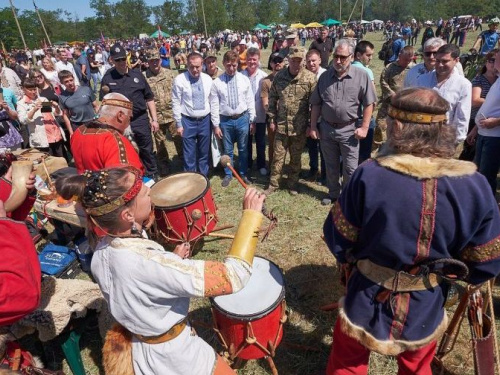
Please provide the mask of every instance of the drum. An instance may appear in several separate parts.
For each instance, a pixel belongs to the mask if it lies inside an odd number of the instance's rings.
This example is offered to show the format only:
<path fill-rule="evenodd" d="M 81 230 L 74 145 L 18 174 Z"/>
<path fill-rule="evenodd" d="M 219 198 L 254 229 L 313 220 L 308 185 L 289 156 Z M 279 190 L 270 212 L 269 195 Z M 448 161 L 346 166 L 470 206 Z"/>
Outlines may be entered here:
<path fill-rule="evenodd" d="M 229 353 L 231 360 L 237 357 L 246 360 L 267 357 L 274 357 L 275 350 L 281 341 L 283 333 L 283 325 L 287 319 L 286 312 L 284 278 L 278 267 L 273 263 L 261 257 L 255 257 L 253 264 L 253 273 L 247 285 L 241 290 L 234 294 L 219 296 L 211 299 L 214 328 L 222 344 Z"/>
<path fill-rule="evenodd" d="M 155 207 L 154 211 L 157 230 L 162 239 L 169 243 L 195 242 L 212 231 L 216 225 L 218 220 L 216 212 L 216 206 L 213 199 L 208 179 L 202 174 L 191 172 L 185 172 L 169 176 L 155 183 L 151 189 L 151 200 Z"/>

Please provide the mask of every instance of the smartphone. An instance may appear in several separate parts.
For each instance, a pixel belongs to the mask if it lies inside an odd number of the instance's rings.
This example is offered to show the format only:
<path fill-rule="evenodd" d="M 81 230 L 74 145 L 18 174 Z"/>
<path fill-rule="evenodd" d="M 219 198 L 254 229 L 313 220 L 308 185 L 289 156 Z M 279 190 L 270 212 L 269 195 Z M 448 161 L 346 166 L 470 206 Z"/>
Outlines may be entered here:
<path fill-rule="evenodd" d="M 43 103 L 42 101 L 42 106 L 41 111 L 42 113 L 47 112 L 52 112 L 52 103 L 49 101 L 44 101 Z"/>

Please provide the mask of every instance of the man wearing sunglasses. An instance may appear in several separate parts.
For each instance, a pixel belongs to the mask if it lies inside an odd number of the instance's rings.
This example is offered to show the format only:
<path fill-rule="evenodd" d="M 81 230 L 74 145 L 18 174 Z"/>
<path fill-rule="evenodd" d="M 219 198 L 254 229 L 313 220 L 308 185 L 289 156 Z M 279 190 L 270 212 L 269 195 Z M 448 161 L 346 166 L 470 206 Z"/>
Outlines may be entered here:
<path fill-rule="evenodd" d="M 463 148 L 463 141 L 466 139 L 468 130 L 471 110 L 472 96 L 472 87 L 471 82 L 456 71 L 455 67 L 459 61 L 460 51 L 456 45 L 452 44 L 445 44 L 437 50 L 435 67 L 434 71 L 422 75 L 417 79 L 416 86 L 432 88 L 437 91 L 440 95 L 450 103 L 450 109 L 447 114 L 448 123 L 456 128 L 457 134 L 457 141 L 456 157 L 459 156 Z"/>
<path fill-rule="evenodd" d="M 146 79 L 139 70 L 135 70 L 127 68 L 127 54 L 124 48 L 120 44 L 116 44 L 111 47 L 110 55 L 115 65 L 112 69 L 108 70 L 103 77 L 101 82 L 100 99 L 102 99 L 106 93 L 120 93 L 129 99 L 133 104 L 133 110 L 130 124 L 136 144 L 138 145 L 140 158 L 144 166 L 146 171 L 145 175 L 150 178 L 157 178 L 158 169 L 156 159 L 153 150 L 153 143 L 151 131 L 155 132 L 159 130 L 159 126 L 155 102 L 154 101 L 154 95 Z"/>
<path fill-rule="evenodd" d="M 444 40 L 438 37 L 429 39 L 424 43 L 423 50 L 423 60 L 425 61 L 414 66 L 408 71 L 404 80 L 404 88 L 415 86 L 417 81 L 418 77 L 434 70 L 436 62 L 436 55 L 437 51 L 441 46 L 445 44 Z"/>
<path fill-rule="evenodd" d="M 329 205 L 337 200 L 341 192 L 340 177 L 340 160 L 342 156 L 343 164 L 342 176 L 344 188 L 346 186 L 352 174 L 358 165 L 359 151 L 359 140 L 364 139 L 367 135 L 374 105 L 377 100 L 374 86 L 367 72 L 362 68 L 351 66 L 352 57 L 354 53 L 354 46 L 352 42 L 342 38 L 337 44 L 334 50 L 332 65 L 319 79 L 316 88 L 313 92 L 310 100 L 311 108 L 310 124 L 311 128 L 310 135 L 312 139 L 320 139 L 320 144 L 325 160 L 327 177 L 328 195 L 321 201 L 322 205 Z M 321 114 L 321 125 L 318 133 L 317 120 Z M 363 119 L 360 127 L 356 127 L 356 121 L 362 117 Z"/>

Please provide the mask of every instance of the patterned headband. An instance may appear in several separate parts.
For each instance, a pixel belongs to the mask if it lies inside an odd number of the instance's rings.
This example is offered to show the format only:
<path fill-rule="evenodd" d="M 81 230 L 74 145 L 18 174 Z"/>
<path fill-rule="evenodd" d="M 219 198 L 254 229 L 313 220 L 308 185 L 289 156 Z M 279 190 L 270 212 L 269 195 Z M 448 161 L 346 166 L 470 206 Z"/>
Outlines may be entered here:
<path fill-rule="evenodd" d="M 444 123 L 448 120 L 446 114 L 432 114 L 417 112 L 411 112 L 395 108 L 391 105 L 389 105 L 388 114 L 391 118 L 399 120 L 405 122 L 409 122 L 423 124 Z"/>
<path fill-rule="evenodd" d="M 133 110 L 133 104 L 132 102 L 120 99 L 104 99 L 102 102 L 102 106 L 108 105 L 109 106 L 121 107 L 127 109 L 131 111 Z"/>
<path fill-rule="evenodd" d="M 94 201 L 101 199 L 107 202 L 103 204 L 103 205 L 86 209 L 87 214 L 93 216 L 101 216 L 110 213 L 123 206 L 135 198 L 141 190 L 143 183 L 141 174 L 139 170 L 133 167 L 127 167 L 128 171 L 134 174 L 134 182 L 129 190 L 125 192 L 122 196 L 112 200 L 107 196 L 107 178 L 109 174 L 107 170 L 103 170 L 94 172 L 86 170 L 83 175 L 87 177 L 87 181 L 85 189 L 85 195 L 90 199 Z"/>

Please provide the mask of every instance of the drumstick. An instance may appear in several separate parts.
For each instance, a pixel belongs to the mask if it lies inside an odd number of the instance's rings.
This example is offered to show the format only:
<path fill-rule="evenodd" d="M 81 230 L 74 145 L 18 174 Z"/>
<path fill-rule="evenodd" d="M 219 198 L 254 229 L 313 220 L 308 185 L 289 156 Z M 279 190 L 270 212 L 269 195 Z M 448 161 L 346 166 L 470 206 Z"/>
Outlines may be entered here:
<path fill-rule="evenodd" d="M 48 170 L 45 162 L 45 158 L 42 158 L 42 163 L 44 170 L 47 175 L 49 186 L 52 191 L 54 188 L 53 182 L 52 181 Z"/>
<path fill-rule="evenodd" d="M 243 187 L 243 188 L 247 189 L 248 187 L 247 185 L 242 179 L 231 164 L 231 158 L 227 155 L 222 155 L 220 161 L 221 165 L 224 167 L 225 167 L 229 168 L 238 181 Z"/>

